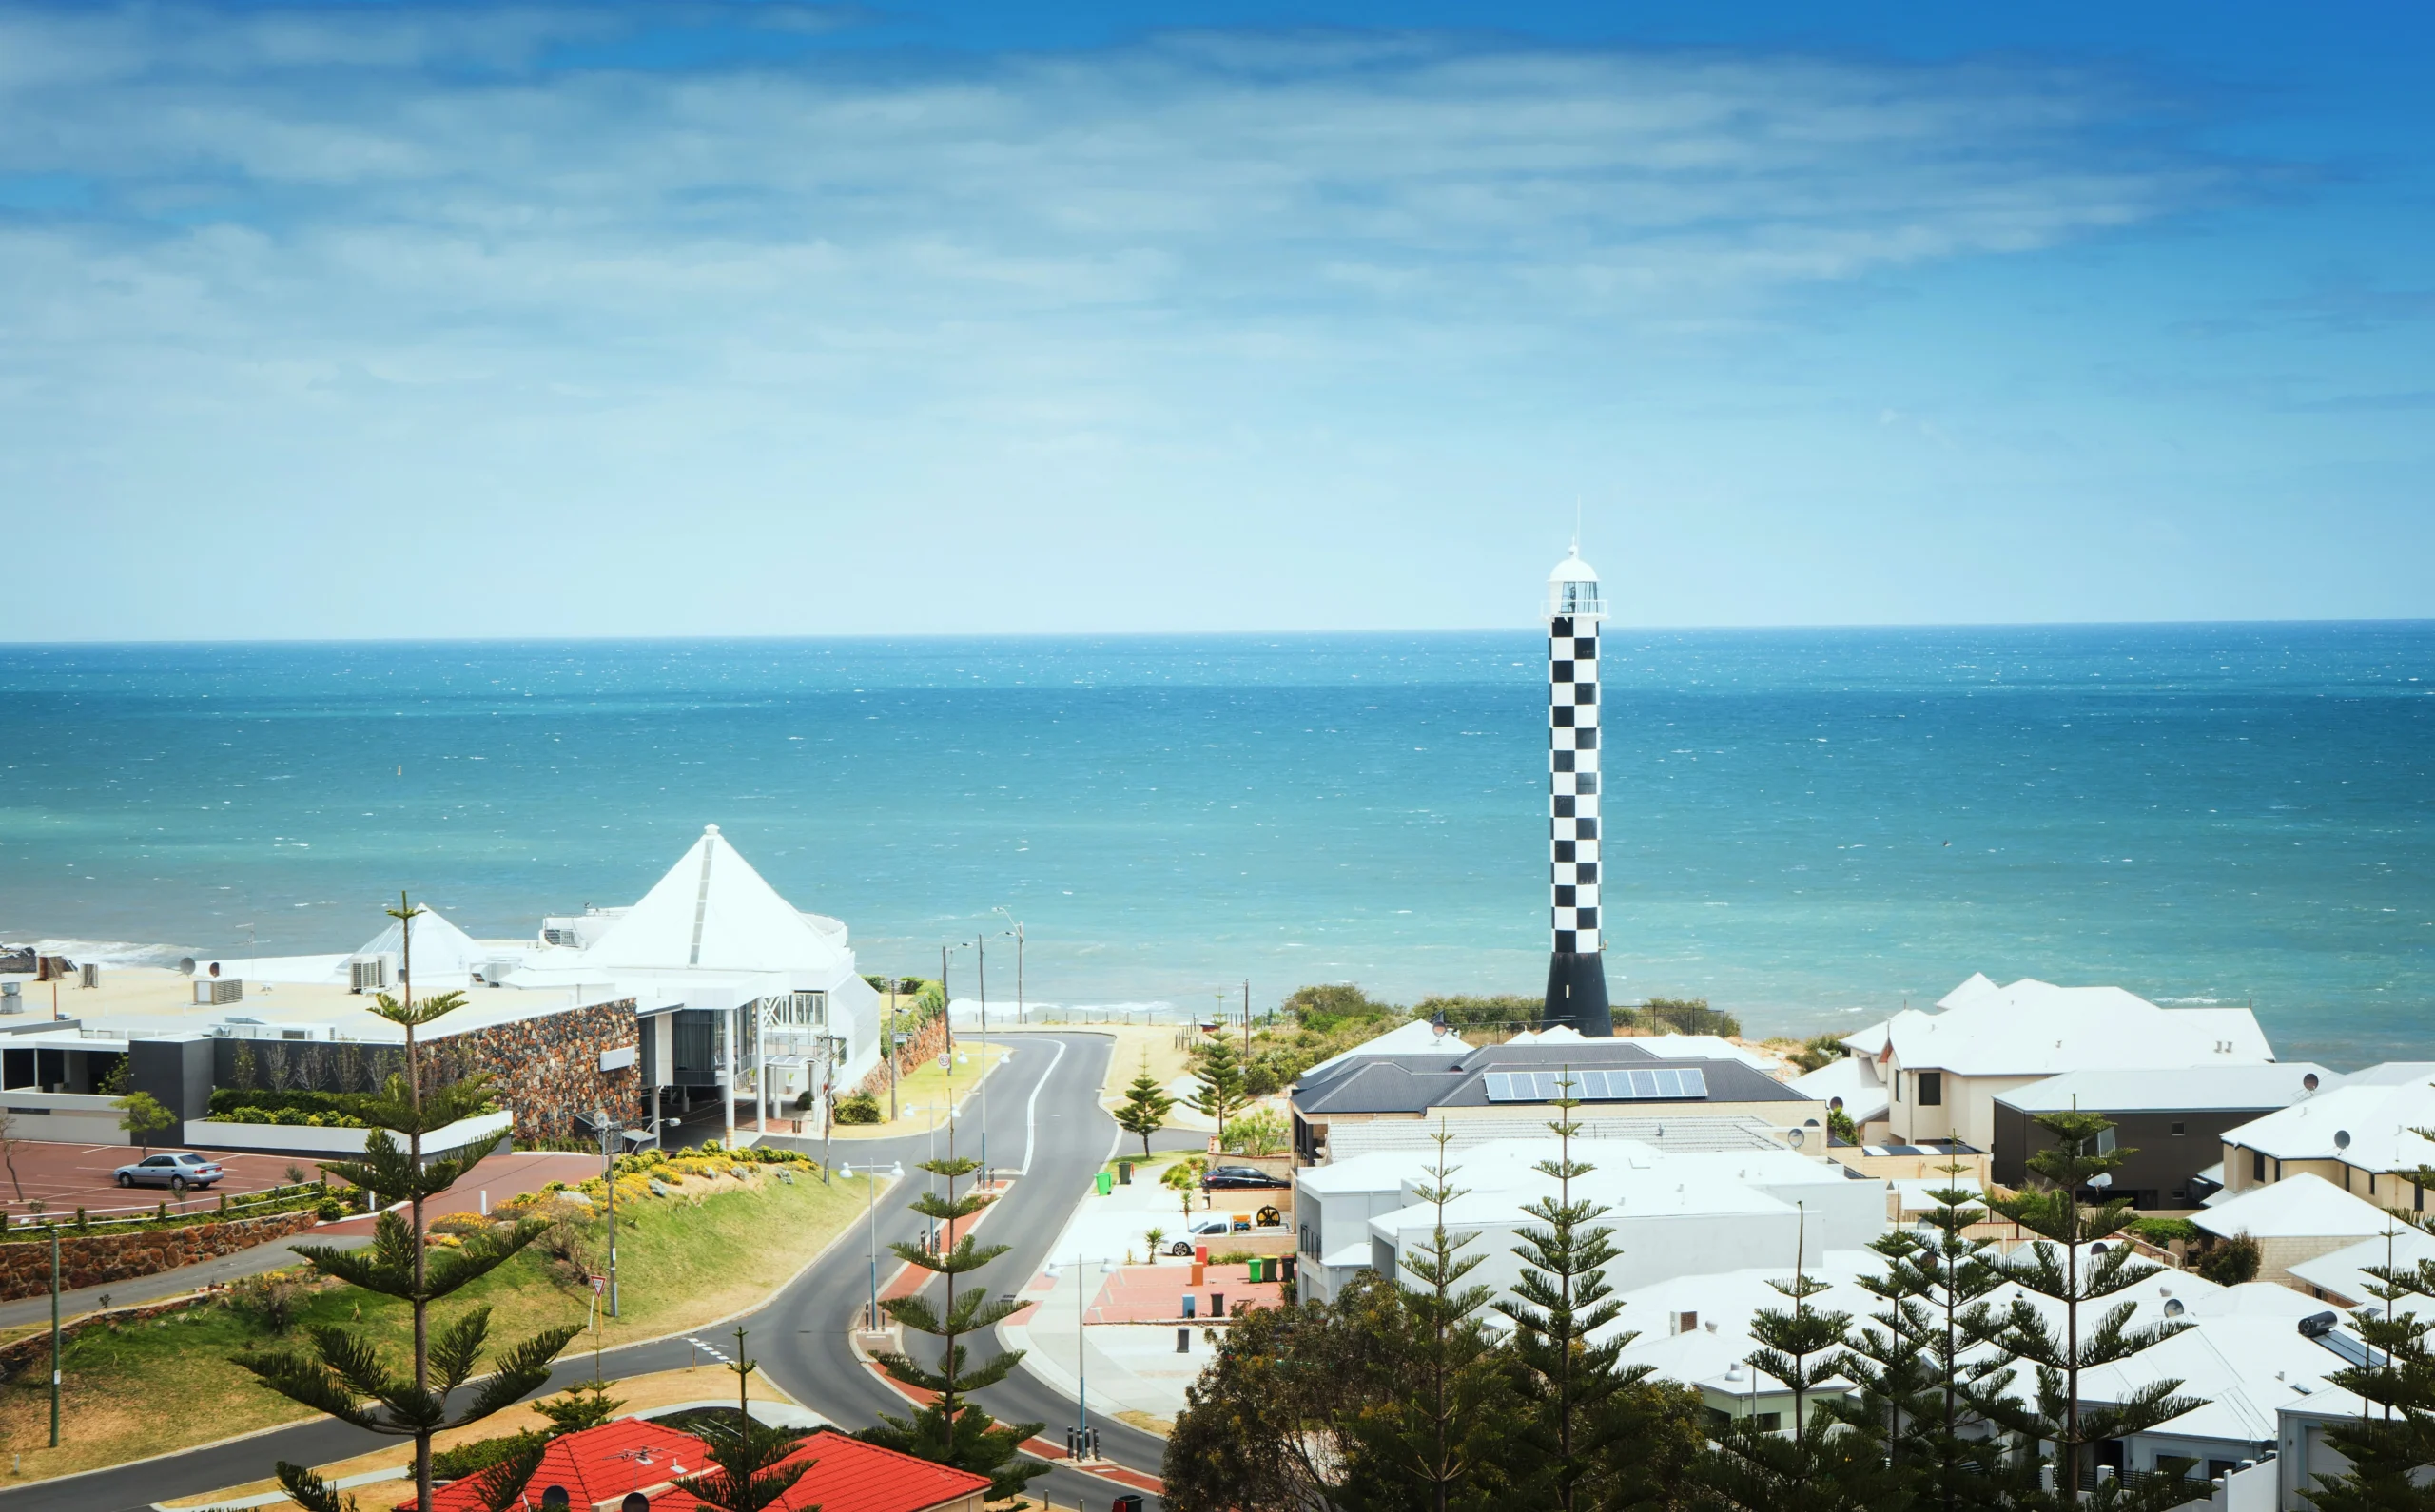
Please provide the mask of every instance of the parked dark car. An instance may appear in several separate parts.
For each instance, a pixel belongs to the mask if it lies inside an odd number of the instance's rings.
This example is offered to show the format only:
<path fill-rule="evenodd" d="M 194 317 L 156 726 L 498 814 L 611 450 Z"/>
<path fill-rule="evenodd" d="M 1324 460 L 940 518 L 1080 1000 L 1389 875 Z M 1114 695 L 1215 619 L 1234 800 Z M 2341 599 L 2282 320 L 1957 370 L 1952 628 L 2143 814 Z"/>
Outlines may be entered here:
<path fill-rule="evenodd" d="M 1288 1179 L 1247 1166 L 1220 1166 L 1210 1169 L 1204 1175 L 1201 1184 L 1205 1190 L 1281 1189 L 1292 1186 Z"/>
<path fill-rule="evenodd" d="M 180 1192 L 192 1188 L 206 1189 L 227 1174 L 224 1168 L 202 1153 L 194 1152 L 176 1152 L 149 1156 L 139 1162 L 116 1168 L 115 1180 L 122 1189 L 141 1185 L 165 1187 Z"/>

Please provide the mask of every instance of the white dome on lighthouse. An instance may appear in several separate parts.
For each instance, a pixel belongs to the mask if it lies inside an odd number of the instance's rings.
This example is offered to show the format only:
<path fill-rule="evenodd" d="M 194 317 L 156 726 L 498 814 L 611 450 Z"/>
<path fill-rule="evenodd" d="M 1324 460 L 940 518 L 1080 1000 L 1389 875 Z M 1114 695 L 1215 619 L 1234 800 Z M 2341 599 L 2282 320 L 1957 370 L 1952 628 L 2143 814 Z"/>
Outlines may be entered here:
<path fill-rule="evenodd" d="M 1596 570 L 1579 557 L 1576 546 L 1549 574 L 1545 616 L 1550 618 L 1602 619 L 1605 615 Z"/>

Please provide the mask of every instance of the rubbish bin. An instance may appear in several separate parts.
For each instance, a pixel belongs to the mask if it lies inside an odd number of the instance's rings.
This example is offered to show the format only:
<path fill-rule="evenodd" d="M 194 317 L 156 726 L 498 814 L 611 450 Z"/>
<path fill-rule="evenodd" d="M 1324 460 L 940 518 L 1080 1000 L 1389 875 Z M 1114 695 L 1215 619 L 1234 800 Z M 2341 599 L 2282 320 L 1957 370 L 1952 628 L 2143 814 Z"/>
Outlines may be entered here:
<path fill-rule="evenodd" d="M 1222 1318 L 1226 1316 L 1224 1293 L 1213 1292 L 1211 1296 L 1210 1317 L 1215 1318 Z"/>
<path fill-rule="evenodd" d="M 1187 1319 L 1197 1318 L 1197 1297 L 1187 1292 L 1180 1299 L 1182 1316 Z"/>
<path fill-rule="evenodd" d="M 1126 1494 L 1116 1497 L 1113 1502 L 1110 1512 L 1144 1512 L 1144 1498 L 1137 1494 Z"/>
<path fill-rule="evenodd" d="M 1107 1171 L 1098 1173 L 1095 1179 L 1096 1191 L 1099 1195 L 1105 1196 L 1112 1192 L 1113 1177 Z"/>
<path fill-rule="evenodd" d="M 1117 1177 L 1118 1183 L 1123 1185 L 1131 1185 L 1135 1166 L 1129 1161 L 1119 1162 Z"/>
<path fill-rule="evenodd" d="M 1247 1281 L 1253 1284 L 1259 1284 L 1267 1281 L 1266 1270 L 1269 1261 L 1260 1257 L 1255 1257 L 1249 1262 L 1248 1269 Z"/>

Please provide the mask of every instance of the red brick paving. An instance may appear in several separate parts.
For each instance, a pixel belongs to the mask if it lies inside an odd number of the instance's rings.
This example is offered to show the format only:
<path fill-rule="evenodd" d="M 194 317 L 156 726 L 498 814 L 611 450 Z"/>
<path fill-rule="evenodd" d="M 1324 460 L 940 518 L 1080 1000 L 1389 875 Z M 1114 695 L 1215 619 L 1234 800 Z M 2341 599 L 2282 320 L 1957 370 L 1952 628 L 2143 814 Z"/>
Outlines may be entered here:
<path fill-rule="evenodd" d="M 1229 1315 L 1241 1306 L 1276 1306 L 1282 1300 L 1279 1283 L 1249 1283 L 1247 1265 L 1203 1265 L 1201 1285 L 1189 1284 L 1194 1266 L 1178 1264 L 1120 1267 L 1102 1286 L 1087 1314 L 1087 1322 L 1105 1324 L 1180 1321 L 1182 1297 L 1189 1293 L 1197 1298 L 1197 1322 L 1213 1318 L 1212 1297 L 1222 1294 Z"/>
<path fill-rule="evenodd" d="M 146 1151 L 130 1145 L 85 1145 L 12 1140 L 10 1155 L 15 1180 L 10 1182 L 9 1170 L 0 1167 L 0 1208 L 6 1208 L 12 1221 L 29 1215 L 30 1201 L 41 1200 L 49 1213 L 68 1213 L 82 1204 L 90 1215 L 151 1210 L 167 1200 L 173 1211 L 200 1211 L 217 1207 L 219 1193 L 240 1194 L 262 1191 L 286 1182 L 285 1169 L 293 1163 L 314 1179 L 320 1174 L 313 1163 L 278 1155 L 213 1153 L 229 1174 L 206 1192 L 191 1192 L 182 1202 L 165 1188 L 117 1188 L 112 1173 L 118 1167 L 144 1159 Z"/>

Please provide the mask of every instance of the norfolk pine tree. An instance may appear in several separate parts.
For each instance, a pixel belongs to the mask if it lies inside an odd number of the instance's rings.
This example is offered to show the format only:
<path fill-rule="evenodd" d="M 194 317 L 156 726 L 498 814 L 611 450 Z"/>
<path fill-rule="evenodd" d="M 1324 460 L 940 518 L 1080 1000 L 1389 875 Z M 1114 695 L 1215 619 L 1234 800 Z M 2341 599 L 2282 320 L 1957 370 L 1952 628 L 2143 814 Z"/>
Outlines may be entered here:
<path fill-rule="evenodd" d="M 495 1270 L 538 1237 L 546 1226 L 532 1220 L 494 1227 L 455 1249 L 431 1250 L 426 1239 L 424 1210 L 427 1199 L 446 1190 L 494 1150 L 504 1134 L 425 1159 L 423 1136 L 482 1110 L 488 1076 L 423 1085 L 423 1059 L 415 1032 L 463 1004 L 461 992 L 415 1002 L 411 990 L 411 921 L 421 913 L 401 896 L 400 908 L 388 911 L 401 921 L 400 998 L 380 994 L 372 1011 L 405 1030 L 405 1073 L 392 1077 L 360 1113 L 370 1128 L 363 1160 L 324 1162 L 321 1169 L 387 1200 L 406 1199 L 411 1216 L 382 1212 L 369 1248 L 351 1250 L 324 1245 L 296 1245 L 294 1250 L 321 1273 L 409 1304 L 413 1334 L 411 1371 L 394 1373 L 362 1332 L 329 1325 L 312 1328 L 313 1356 L 285 1352 L 241 1356 L 236 1362 L 290 1400 L 375 1433 L 413 1439 L 416 1506 L 429 1512 L 432 1495 L 431 1446 L 435 1432 L 478 1421 L 510 1405 L 546 1382 L 551 1362 L 579 1329 L 575 1326 L 549 1328 L 499 1353 L 460 1411 L 450 1413 L 448 1396 L 473 1380 L 488 1341 L 490 1308 L 474 1308 L 432 1335 L 430 1306 Z M 309 1488 L 310 1471 L 281 1462 L 277 1474 L 292 1494 Z"/>
<path fill-rule="evenodd" d="M 2005 1261 L 2005 1277 L 2025 1290 L 2059 1305 L 2061 1332 L 2026 1298 L 2016 1298 L 1999 1343 L 2006 1351 L 2036 1368 L 2038 1383 L 2034 1408 L 2007 1407 L 2007 1426 L 2056 1448 L 2056 1493 L 2031 1498 L 2031 1503 L 2075 1509 L 2084 1504 L 2082 1446 L 2139 1433 L 2204 1404 L 2174 1395 L 2179 1380 L 2153 1381 L 2118 1405 L 2084 1405 L 2078 1396 L 2083 1370 L 2132 1357 L 2190 1326 L 2172 1320 L 2134 1329 L 2135 1304 L 2126 1299 L 2083 1321 L 2084 1307 L 2123 1293 L 2164 1269 L 2137 1259 L 2129 1243 L 2118 1239 L 2098 1253 L 2092 1247 L 2119 1233 L 2135 1215 L 2128 1199 L 2113 1198 L 2094 1208 L 2084 1205 L 2077 1194 L 2094 1184 L 2101 1190 L 2132 1151 L 2101 1148 L 2112 1123 L 2101 1114 L 2075 1110 L 2036 1115 L 2055 1144 L 2028 1157 L 2028 1169 L 2043 1185 L 1990 1203 L 1997 1212 L 2041 1237 Z M 2094 1504 L 2123 1512 L 2164 1512 L 2192 1499 L 2177 1474 L 2155 1477 L 2135 1490 L 2118 1483 L 2098 1489 Z"/>
<path fill-rule="evenodd" d="M 1022 1358 L 1022 1351 L 1003 1351 L 972 1369 L 962 1338 L 990 1328 L 1021 1308 L 1012 1301 L 989 1302 L 985 1289 L 975 1285 L 958 1297 L 957 1278 L 975 1271 L 1006 1252 L 1008 1246 L 978 1247 L 968 1231 L 937 1255 L 914 1243 L 899 1241 L 890 1247 L 906 1263 L 945 1278 L 945 1307 L 935 1307 L 920 1293 L 883 1301 L 882 1307 L 898 1324 L 943 1341 L 936 1367 L 924 1366 L 904 1353 L 882 1355 L 878 1363 L 895 1379 L 937 1396 L 907 1419 L 882 1413 L 881 1424 L 858 1436 L 887 1448 L 992 1478 L 988 1501 L 1002 1501 L 1020 1495 L 1028 1480 L 1049 1472 L 1049 1465 L 1017 1462 L 1018 1446 L 1045 1424 L 1001 1425 L 966 1398 L 970 1392 L 1003 1380 Z M 956 1195 L 956 1181 L 978 1171 L 978 1162 L 954 1156 L 954 1125 L 949 1125 L 947 1156 L 919 1166 L 945 1180 L 945 1194 L 925 1193 L 909 1206 L 944 1226 L 943 1238 L 956 1234 L 955 1225 L 979 1213 L 995 1199 L 982 1192 Z"/>
<path fill-rule="evenodd" d="M 1194 1074 L 1200 1087 L 1188 1105 L 1217 1121 L 1219 1147 L 1222 1151 L 1226 1121 L 1242 1109 L 1248 1101 L 1244 1069 L 1239 1056 L 1229 1038 L 1221 1033 L 1199 1048 L 1198 1066 Z"/>
<path fill-rule="evenodd" d="M 1162 1128 L 1175 1104 L 1175 1099 L 1166 1095 L 1149 1072 L 1146 1052 L 1142 1058 L 1140 1072 L 1128 1086 L 1123 1105 L 1116 1111 L 1115 1117 L 1120 1128 L 1141 1139 L 1144 1160 L 1151 1155 L 1150 1139 Z"/>
<path fill-rule="evenodd" d="M 1416 1195 L 1434 1208 L 1435 1219 L 1428 1245 L 1402 1258 L 1401 1269 L 1413 1280 L 1398 1292 L 1409 1352 L 1385 1401 L 1357 1419 L 1353 1431 L 1360 1445 L 1358 1472 L 1346 1478 L 1347 1501 L 1355 1508 L 1420 1507 L 1429 1512 L 1484 1509 L 1501 1504 L 1520 1403 L 1477 1314 L 1489 1304 L 1490 1288 L 1460 1285 L 1487 1257 L 1461 1254 L 1476 1235 L 1452 1236 L 1445 1225 L 1445 1207 L 1463 1193 L 1454 1187 L 1446 1151 L 1451 1139 L 1441 1118 L 1436 1165 Z"/>
<path fill-rule="evenodd" d="M 1581 1128 L 1569 1115 L 1581 1100 L 1570 1095 L 1575 1083 L 1568 1066 L 1559 1080 L 1558 1117 L 1548 1126 L 1559 1136 L 1559 1156 L 1534 1168 L 1557 1182 L 1557 1194 L 1524 1205 L 1521 1211 L 1540 1223 L 1518 1231 L 1522 1243 L 1511 1251 L 1525 1262 L 1513 1297 L 1493 1306 L 1514 1325 L 1511 1347 L 1537 1386 L 1536 1426 L 1545 1443 L 1554 1504 L 1566 1512 L 1578 1512 L 1580 1491 L 1603 1447 L 1601 1428 L 1609 1419 L 1600 1410 L 1622 1385 L 1639 1383 L 1648 1367 L 1618 1371 L 1618 1356 L 1637 1334 L 1623 1331 L 1597 1345 L 1588 1335 L 1613 1321 L 1621 1310 L 1602 1270 L 1619 1255 L 1606 1228 L 1588 1227 L 1608 1209 L 1569 1195 L 1570 1182 L 1596 1169 L 1570 1156 L 1569 1140 Z"/>
<path fill-rule="evenodd" d="M 2349 1469 L 2338 1476 L 2318 1474 L 2309 1496 L 2318 1512 L 2416 1512 L 2435 1508 L 2435 1485 L 2421 1483 L 2425 1467 L 2435 1464 L 2435 1348 L 2430 1348 L 2430 1330 L 2435 1330 L 2435 1308 L 2423 1315 L 2414 1304 L 2435 1302 L 2435 1262 L 2396 1265 L 2391 1243 L 2405 1228 L 2426 1231 L 2427 1221 L 2423 1213 L 2391 1209 L 2385 1265 L 2365 1268 L 2371 1302 L 2351 1312 L 2352 1326 L 2371 1350 L 2366 1365 L 2346 1367 L 2328 1378 L 2369 1405 L 2367 1415 L 2326 1427 L 2326 1443 L 2349 1461 Z M 2435 1168 L 2393 1173 L 2423 1189 L 2435 1183 Z M 2413 1129 L 2422 1139 L 2435 1140 L 2435 1130 Z"/>
<path fill-rule="evenodd" d="M 2011 1455 L 2002 1434 L 1966 1437 L 1961 1429 L 1992 1418 L 1986 1404 L 2002 1398 L 2016 1374 L 2002 1354 L 1986 1347 L 2010 1321 L 1989 1299 L 2008 1281 L 1988 1242 L 1968 1237 L 1965 1231 L 1984 1215 L 1977 1194 L 1956 1181 L 1927 1193 L 1935 1206 L 1920 1222 L 1929 1233 L 1908 1231 L 1887 1233 L 1870 1247 L 1887 1262 L 1884 1275 L 1861 1277 L 1858 1284 L 1888 1305 L 1853 1334 L 1850 1371 L 1863 1387 L 1863 1411 L 1881 1403 L 1889 1457 L 1920 1512 L 1964 1512 L 2010 1503 L 2036 1488 L 2036 1462 Z M 1953 1179 L 1971 1167 L 1957 1163 L 1939 1168 Z"/>
<path fill-rule="evenodd" d="M 1843 1340 L 1853 1322 L 1849 1313 L 1813 1308 L 1808 1300 L 1830 1288 L 1805 1274 L 1801 1251 L 1805 1246 L 1805 1209 L 1798 1226 L 1793 1276 L 1767 1284 L 1793 1303 L 1791 1308 L 1761 1308 L 1752 1319 L 1751 1334 L 1760 1347 L 1744 1358 L 1748 1367 L 1790 1388 L 1793 1407 L 1787 1432 L 1762 1427 L 1755 1416 L 1737 1417 L 1717 1434 L 1718 1451 L 1704 1463 L 1701 1479 L 1708 1504 L 1740 1512 L 1849 1512 L 1899 1504 L 1899 1490 L 1873 1416 L 1842 1411 L 1840 1391 L 1823 1400 L 1820 1392 L 1850 1369 Z"/>
<path fill-rule="evenodd" d="M 716 1418 L 701 1422 L 692 1430 L 706 1443 L 708 1456 L 715 1469 L 676 1481 L 676 1487 L 708 1512 L 761 1512 L 783 1497 L 817 1462 L 809 1460 L 783 1464 L 795 1451 L 802 1435 L 758 1423 L 749 1412 L 749 1378 L 758 1364 L 745 1357 L 746 1329 L 736 1329 L 736 1358 L 727 1366 L 738 1378 L 738 1417 L 733 1425 Z"/>

